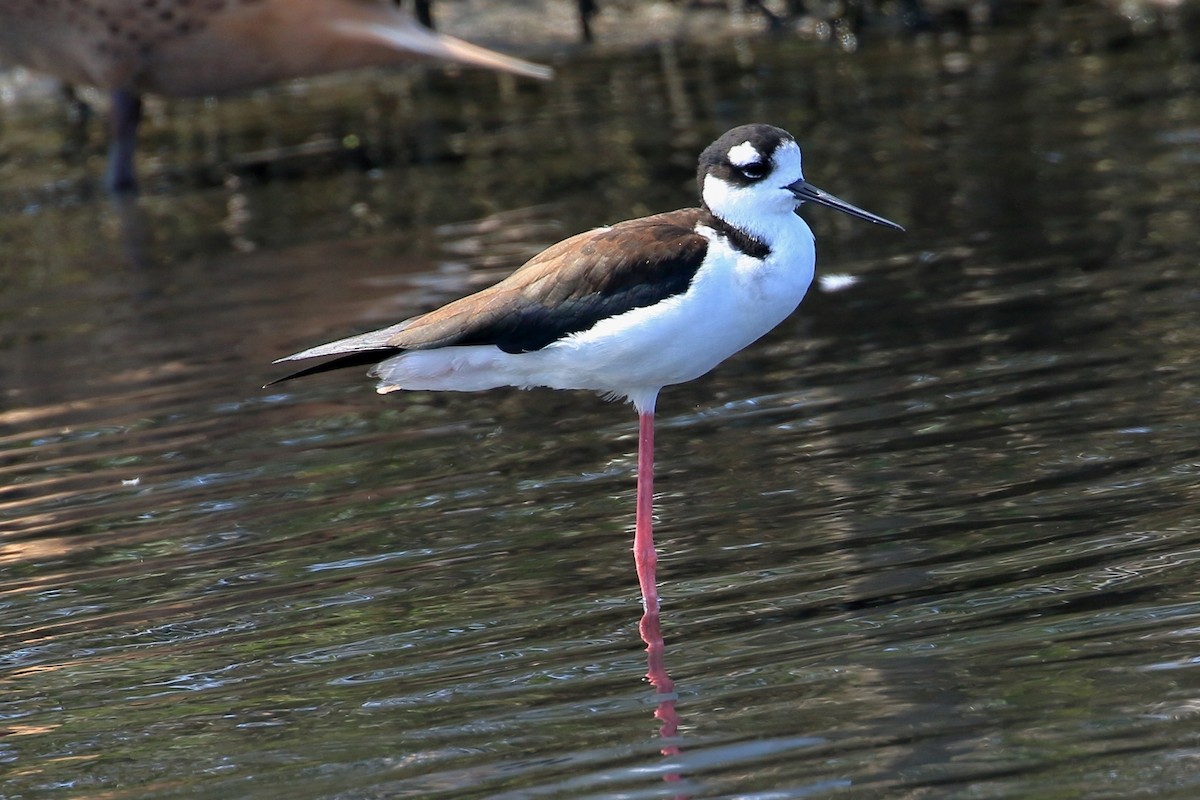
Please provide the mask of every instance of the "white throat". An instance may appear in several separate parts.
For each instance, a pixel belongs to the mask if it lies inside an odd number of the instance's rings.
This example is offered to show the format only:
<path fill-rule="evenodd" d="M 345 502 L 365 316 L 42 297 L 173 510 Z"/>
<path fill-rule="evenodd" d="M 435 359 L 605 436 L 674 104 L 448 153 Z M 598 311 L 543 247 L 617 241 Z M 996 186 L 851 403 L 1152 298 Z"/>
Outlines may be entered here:
<path fill-rule="evenodd" d="M 799 203 L 787 186 L 803 178 L 800 148 L 793 142 L 787 142 L 776 150 L 771 159 L 772 168 L 769 174 L 761 180 L 745 186 L 736 185 L 710 174 L 705 176 L 702 191 L 704 202 L 712 213 L 734 227 L 747 233 L 770 246 L 782 231 L 796 230 L 797 224 L 807 230 L 807 225 L 794 213 Z"/>

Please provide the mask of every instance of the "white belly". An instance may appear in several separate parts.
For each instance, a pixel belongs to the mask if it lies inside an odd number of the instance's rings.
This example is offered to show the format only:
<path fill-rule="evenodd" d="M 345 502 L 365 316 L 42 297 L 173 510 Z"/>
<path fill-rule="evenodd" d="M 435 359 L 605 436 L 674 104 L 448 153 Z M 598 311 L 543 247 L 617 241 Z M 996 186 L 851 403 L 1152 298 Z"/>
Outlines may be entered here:
<path fill-rule="evenodd" d="M 698 378 L 775 327 L 798 306 L 812 280 L 814 255 L 811 235 L 806 226 L 792 247 L 776 248 L 764 263 L 741 255 L 717 239 L 709 248 L 708 257 L 686 292 L 651 306 L 631 310 L 531 353 L 508 354 L 493 346 L 471 346 L 407 352 L 382 362 L 376 369 L 381 393 L 401 389 L 476 391 L 503 386 L 593 390 L 634 399 L 652 397 L 661 387 Z M 791 253 L 785 264 L 778 253 Z"/>

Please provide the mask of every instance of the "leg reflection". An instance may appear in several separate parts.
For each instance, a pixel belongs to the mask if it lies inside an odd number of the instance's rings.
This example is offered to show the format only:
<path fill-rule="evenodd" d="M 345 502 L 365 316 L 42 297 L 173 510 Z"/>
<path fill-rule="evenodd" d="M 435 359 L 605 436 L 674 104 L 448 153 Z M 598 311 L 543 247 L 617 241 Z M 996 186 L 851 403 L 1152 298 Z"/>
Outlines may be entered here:
<path fill-rule="evenodd" d="M 664 740 L 664 744 L 660 751 L 664 756 L 674 756 L 681 752 L 676 740 L 678 730 L 679 718 L 676 708 L 676 696 L 673 682 L 666 669 L 664 656 L 665 646 L 661 631 L 659 613 L 656 605 L 646 607 L 639 626 L 641 636 L 646 645 L 648 669 L 647 678 L 656 691 L 658 702 L 654 715 L 662 723 L 659 730 L 661 736 Z M 663 776 L 665 781 L 680 781 L 679 773 L 668 773 Z"/>

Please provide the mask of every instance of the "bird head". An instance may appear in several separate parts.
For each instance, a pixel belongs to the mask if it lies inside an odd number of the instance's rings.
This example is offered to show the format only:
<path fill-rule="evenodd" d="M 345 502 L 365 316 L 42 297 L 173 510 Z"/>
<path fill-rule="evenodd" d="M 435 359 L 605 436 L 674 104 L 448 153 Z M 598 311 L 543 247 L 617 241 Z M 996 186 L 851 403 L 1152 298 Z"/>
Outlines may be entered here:
<path fill-rule="evenodd" d="M 859 208 L 817 188 L 804 179 L 800 146 L 787 131 L 765 124 L 751 124 L 737 127 L 724 134 L 703 151 L 699 159 L 698 180 L 703 205 L 714 214 L 739 229 L 758 231 L 771 224 L 769 218 L 792 213 L 804 202 L 815 202 L 876 224 L 902 230 L 897 224 Z"/>

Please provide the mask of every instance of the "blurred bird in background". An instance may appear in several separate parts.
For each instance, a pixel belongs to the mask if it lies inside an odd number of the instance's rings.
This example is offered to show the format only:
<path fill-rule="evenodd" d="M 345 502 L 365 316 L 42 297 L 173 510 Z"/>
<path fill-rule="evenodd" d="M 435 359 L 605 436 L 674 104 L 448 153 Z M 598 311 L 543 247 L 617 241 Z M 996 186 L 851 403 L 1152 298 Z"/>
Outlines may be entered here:
<path fill-rule="evenodd" d="M 26 67 L 49 74 L 69 84 L 96 87 L 111 92 L 109 156 L 105 184 L 114 193 L 135 190 L 134 154 L 144 92 L 174 97 L 193 97 L 241 92 L 281 81 L 344 70 L 427 61 L 454 63 L 542 79 L 552 77 L 550 69 L 435 32 L 419 24 L 409 13 L 384 0 L 0 0 L 0 63 Z"/>

